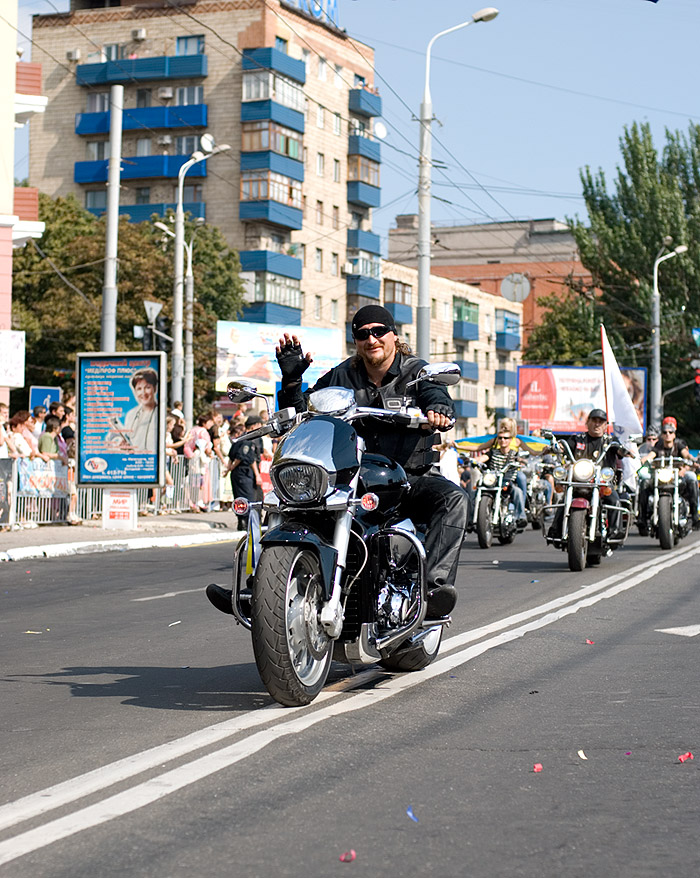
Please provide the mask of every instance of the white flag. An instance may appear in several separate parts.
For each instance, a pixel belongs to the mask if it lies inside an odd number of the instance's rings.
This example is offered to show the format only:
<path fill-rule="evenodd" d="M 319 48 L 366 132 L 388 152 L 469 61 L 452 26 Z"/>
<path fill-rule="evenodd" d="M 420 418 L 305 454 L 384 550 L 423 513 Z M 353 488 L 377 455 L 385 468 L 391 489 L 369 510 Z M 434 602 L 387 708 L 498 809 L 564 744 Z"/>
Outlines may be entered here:
<path fill-rule="evenodd" d="M 642 426 L 636 409 L 629 394 L 625 380 L 618 365 L 614 354 L 608 340 L 604 326 L 601 323 L 601 332 L 606 405 L 608 420 L 613 429 L 613 433 L 622 444 L 628 443 L 633 435 L 642 434 Z"/>

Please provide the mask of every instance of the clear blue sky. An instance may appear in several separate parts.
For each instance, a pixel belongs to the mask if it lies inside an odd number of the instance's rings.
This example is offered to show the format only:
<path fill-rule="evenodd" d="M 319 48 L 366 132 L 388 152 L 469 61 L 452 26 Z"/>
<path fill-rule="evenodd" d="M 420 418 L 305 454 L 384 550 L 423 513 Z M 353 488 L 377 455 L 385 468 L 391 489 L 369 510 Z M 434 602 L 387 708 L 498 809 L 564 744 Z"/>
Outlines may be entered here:
<path fill-rule="evenodd" d="M 445 166 L 434 170 L 432 216 L 436 222 L 461 223 L 585 215 L 578 173 L 582 166 L 602 167 L 612 181 L 619 158 L 619 139 L 624 126 L 636 121 L 650 121 L 658 147 L 662 144 L 665 128 L 686 130 L 690 121 L 700 121 L 700 98 L 697 94 L 700 26 L 700 0 L 496 0 L 499 17 L 440 38 L 434 46 L 431 85 L 435 114 L 433 158 Z M 397 213 L 416 212 L 418 125 L 410 116 L 417 113 L 423 90 L 425 49 L 430 36 L 469 18 L 482 4 L 475 0 L 338 0 L 340 25 L 352 35 L 373 46 L 388 133 L 383 146 L 382 186 L 384 207 L 375 212 L 375 230 L 385 236 Z M 20 30 L 28 32 L 31 14 L 68 9 L 68 0 L 20 0 Z M 27 175 L 27 136 L 17 136 L 16 176 Z"/>

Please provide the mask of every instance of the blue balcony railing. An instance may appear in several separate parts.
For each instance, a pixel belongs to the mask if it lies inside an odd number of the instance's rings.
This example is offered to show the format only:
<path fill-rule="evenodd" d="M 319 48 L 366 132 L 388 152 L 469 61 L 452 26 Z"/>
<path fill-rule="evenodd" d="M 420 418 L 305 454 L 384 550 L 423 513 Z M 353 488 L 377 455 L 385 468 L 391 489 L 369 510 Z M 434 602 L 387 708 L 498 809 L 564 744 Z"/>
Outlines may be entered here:
<path fill-rule="evenodd" d="M 477 323 L 473 323 L 466 321 L 453 321 L 453 338 L 459 340 L 471 341 L 479 339 L 479 328 Z"/>
<path fill-rule="evenodd" d="M 176 212 L 176 203 L 148 203 L 150 204 L 126 205 L 119 205 L 119 215 L 128 215 L 130 222 L 139 222 L 150 221 L 154 214 L 163 217 L 169 211 Z M 187 202 L 183 204 L 184 214 L 189 214 L 194 218 L 206 219 L 206 204 L 202 202 Z M 106 212 L 106 208 L 87 208 L 89 212 L 97 216 L 101 216 Z"/>
<path fill-rule="evenodd" d="M 380 299 L 380 280 L 369 277 L 358 275 L 348 275 L 346 279 L 346 291 L 348 295 L 354 294 L 375 299 Z"/>
<path fill-rule="evenodd" d="M 283 52 L 272 47 L 262 47 L 264 48 L 243 49 L 242 69 L 245 71 L 265 69 L 275 70 L 285 76 L 302 84 L 306 82 L 306 66 L 304 62 L 293 58 Z"/>
<path fill-rule="evenodd" d="M 303 113 L 290 108 L 271 100 L 241 102 L 241 121 L 245 122 L 271 120 L 285 127 L 290 128 L 295 131 L 303 133 L 305 129 Z"/>
<path fill-rule="evenodd" d="M 259 201 L 242 201 L 239 205 L 239 217 L 241 221 L 259 221 L 268 222 L 286 228 L 298 230 L 302 228 L 303 222 L 302 210 L 273 200 L 261 200 Z"/>
<path fill-rule="evenodd" d="M 392 315 L 396 324 L 404 325 L 405 324 L 411 324 L 413 320 L 412 306 L 400 303 L 390 302 L 385 302 L 385 307 Z"/>
<path fill-rule="evenodd" d="M 207 77 L 207 55 L 189 55 L 187 56 L 159 56 L 135 59 L 123 59 L 92 64 L 79 65 L 76 69 L 76 81 L 78 85 L 86 86 L 103 85 L 118 83 L 166 80 L 171 79 Z"/>
<path fill-rule="evenodd" d="M 302 274 L 302 261 L 295 257 L 267 250 L 258 250 L 256 251 L 240 251 L 241 270 L 252 272 L 268 272 L 294 279 L 301 280 Z"/>
<path fill-rule="evenodd" d="M 520 338 L 519 334 L 507 332 L 496 332 L 496 349 L 501 350 L 514 351 L 520 349 Z"/>
<path fill-rule="evenodd" d="M 349 110 L 355 114 L 367 117 L 374 117 L 381 116 L 382 112 L 382 102 L 381 97 L 363 88 L 350 90 L 349 95 Z"/>
<path fill-rule="evenodd" d="M 472 381 L 478 381 L 479 375 L 479 367 L 477 363 L 471 361 L 459 360 L 454 361 L 459 365 L 462 378 Z"/>
<path fill-rule="evenodd" d="M 303 182 L 304 178 L 304 167 L 303 162 L 268 150 L 256 152 L 244 152 L 240 154 L 240 171 L 267 169 L 295 180 Z"/>
<path fill-rule="evenodd" d="M 374 140 L 358 135 L 351 135 L 348 140 L 348 155 L 359 155 L 372 160 L 378 163 L 381 162 L 381 150 L 379 141 Z"/>
<path fill-rule="evenodd" d="M 469 418 L 476 418 L 478 415 L 478 406 L 477 402 L 464 400 L 454 400 L 453 402 L 456 417 L 464 419 Z"/>
<path fill-rule="evenodd" d="M 206 104 L 167 107 L 163 106 L 127 109 L 123 114 L 123 131 L 145 129 L 143 130 L 201 127 L 207 127 L 208 108 Z M 79 135 L 108 134 L 110 129 L 110 112 L 101 113 L 77 113 L 75 119 L 75 133 Z"/>
<path fill-rule="evenodd" d="M 359 229 L 349 229 L 347 233 L 347 248 L 363 250 L 372 254 L 379 255 L 381 252 L 381 241 L 380 236 L 372 232 Z"/>
<path fill-rule="evenodd" d="M 289 325 L 301 325 L 301 310 L 269 302 L 257 302 L 244 305 L 242 319 L 247 322 Z"/>
<path fill-rule="evenodd" d="M 348 181 L 347 186 L 347 200 L 349 203 L 356 204 L 363 207 L 374 208 L 379 207 L 381 202 L 381 189 L 360 181 Z"/>
<path fill-rule="evenodd" d="M 159 155 L 155 156 L 127 157 L 122 159 L 121 179 L 177 178 L 180 167 L 189 159 L 190 155 Z M 108 165 L 108 160 L 97 161 L 83 161 L 74 163 L 74 182 L 85 184 L 107 181 Z M 188 177 L 206 177 L 206 161 L 202 161 L 189 169 Z"/>
<path fill-rule="evenodd" d="M 517 386 L 517 374 L 515 371 L 504 369 L 499 369 L 495 371 L 495 384 L 499 386 L 504 386 L 514 388 Z"/>

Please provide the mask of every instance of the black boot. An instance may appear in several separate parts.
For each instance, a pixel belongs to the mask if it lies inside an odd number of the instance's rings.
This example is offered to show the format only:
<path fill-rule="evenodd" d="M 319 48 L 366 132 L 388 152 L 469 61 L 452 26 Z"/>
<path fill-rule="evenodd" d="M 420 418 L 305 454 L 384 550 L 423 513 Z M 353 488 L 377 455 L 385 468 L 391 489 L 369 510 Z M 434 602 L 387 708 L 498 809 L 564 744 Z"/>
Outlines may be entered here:
<path fill-rule="evenodd" d="M 428 593 L 426 619 L 431 620 L 441 619 L 449 616 L 456 604 L 457 598 L 457 593 L 454 586 L 445 584 L 432 589 Z"/>

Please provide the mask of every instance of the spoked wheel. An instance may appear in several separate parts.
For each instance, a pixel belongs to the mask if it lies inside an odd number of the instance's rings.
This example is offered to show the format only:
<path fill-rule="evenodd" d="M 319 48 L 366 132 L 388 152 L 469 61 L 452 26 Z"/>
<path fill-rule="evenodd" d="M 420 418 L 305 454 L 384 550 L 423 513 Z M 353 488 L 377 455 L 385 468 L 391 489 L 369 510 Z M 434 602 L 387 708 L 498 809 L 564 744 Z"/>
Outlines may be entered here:
<path fill-rule="evenodd" d="M 477 516 L 477 535 L 479 546 L 483 549 L 487 549 L 491 547 L 493 534 L 492 525 L 492 512 L 493 498 L 487 495 L 482 497 L 479 506 Z"/>
<path fill-rule="evenodd" d="M 298 706 L 310 703 L 319 693 L 326 681 L 332 659 L 332 643 L 320 623 L 320 612 L 323 601 L 322 582 L 318 558 L 312 551 L 294 546 L 271 546 L 262 552 L 256 572 L 252 604 L 252 637 L 256 663 L 262 680 L 271 696 L 284 706 Z"/>
<path fill-rule="evenodd" d="M 670 495 L 666 494 L 662 494 L 659 498 L 658 505 L 658 535 L 661 549 L 670 550 L 674 544 L 674 539 L 672 517 L 672 499 Z"/>
<path fill-rule="evenodd" d="M 407 672 L 420 670 L 432 663 L 437 656 L 441 643 L 443 630 L 443 626 L 436 626 L 425 632 L 421 632 L 412 638 L 407 645 L 401 647 L 395 652 L 380 662 L 381 666 L 391 671 Z"/>
<path fill-rule="evenodd" d="M 570 570 L 576 572 L 584 570 L 586 565 L 588 545 L 586 528 L 587 516 L 587 510 L 584 508 L 575 508 L 570 511 L 569 518 L 567 544 L 568 560 Z"/>

